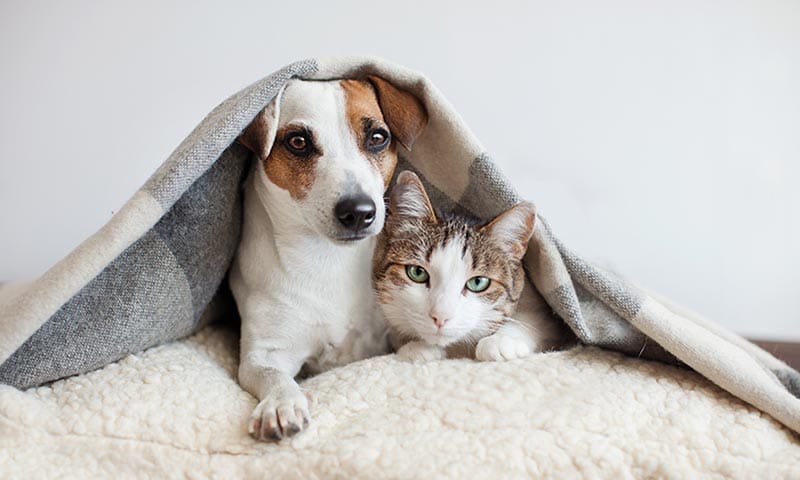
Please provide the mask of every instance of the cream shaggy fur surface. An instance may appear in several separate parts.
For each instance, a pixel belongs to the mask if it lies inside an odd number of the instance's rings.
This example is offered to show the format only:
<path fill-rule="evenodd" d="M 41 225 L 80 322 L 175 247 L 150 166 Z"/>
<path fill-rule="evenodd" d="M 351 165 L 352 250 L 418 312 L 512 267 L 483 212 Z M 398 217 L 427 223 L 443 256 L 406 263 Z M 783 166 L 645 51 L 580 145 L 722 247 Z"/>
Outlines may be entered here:
<path fill-rule="evenodd" d="M 231 330 L 212 325 L 188 339 L 148 350 L 93 372 L 22 392 L 0 384 L 0 478 L 166 478 L 518 478 L 800 478 L 800 439 L 765 414 L 741 402 L 692 372 L 592 348 L 581 347 L 507 363 L 480 363 L 464 360 L 448 360 L 422 365 L 403 363 L 390 356 L 366 360 L 307 380 L 301 384 L 312 396 L 313 423 L 307 432 L 282 444 L 260 444 L 246 434 L 245 422 L 256 402 L 235 381 L 237 335 Z"/>

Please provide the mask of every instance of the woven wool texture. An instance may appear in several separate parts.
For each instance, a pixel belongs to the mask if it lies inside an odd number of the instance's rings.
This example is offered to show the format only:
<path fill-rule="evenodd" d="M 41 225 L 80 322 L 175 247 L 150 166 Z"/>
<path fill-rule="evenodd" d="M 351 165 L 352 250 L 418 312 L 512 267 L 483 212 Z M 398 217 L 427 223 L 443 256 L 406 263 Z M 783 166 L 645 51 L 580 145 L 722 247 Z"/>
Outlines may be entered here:
<path fill-rule="evenodd" d="M 236 93 L 215 108 L 106 225 L 25 289 L 0 296 L 0 381 L 21 389 L 92 370 L 149 347 L 187 336 L 211 320 L 207 306 L 221 285 L 238 243 L 241 213 L 241 183 L 250 161 L 248 151 L 234 141 L 240 131 L 273 99 L 288 80 L 294 77 L 323 80 L 376 74 L 417 95 L 428 109 L 429 122 L 411 152 L 402 151 L 399 169 L 410 168 L 418 173 L 428 188 L 433 202 L 446 209 L 460 210 L 489 219 L 519 200 L 517 193 L 441 93 L 422 75 L 373 57 L 301 61 L 288 66 Z M 550 307 L 584 343 L 650 359 L 687 365 L 721 388 L 764 411 L 794 431 L 800 432 L 800 375 L 769 354 L 711 322 L 684 311 L 600 269 L 562 244 L 545 220 L 541 218 L 525 259 L 532 282 Z"/>

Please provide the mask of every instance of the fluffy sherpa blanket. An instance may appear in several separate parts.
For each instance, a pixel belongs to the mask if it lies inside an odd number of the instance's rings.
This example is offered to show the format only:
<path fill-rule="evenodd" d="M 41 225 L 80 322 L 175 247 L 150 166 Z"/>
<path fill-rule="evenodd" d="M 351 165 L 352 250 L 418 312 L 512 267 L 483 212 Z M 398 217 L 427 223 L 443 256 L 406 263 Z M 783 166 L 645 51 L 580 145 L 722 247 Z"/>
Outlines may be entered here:
<path fill-rule="evenodd" d="M 376 74 L 417 95 L 428 109 L 429 123 L 410 152 L 401 149 L 399 169 L 412 169 L 422 177 L 433 202 L 446 209 L 462 210 L 489 219 L 519 200 L 516 193 L 443 95 L 423 75 L 371 57 L 296 62 L 236 93 L 213 110 L 144 185 L 104 227 L 29 286 L 0 296 L 0 382 L 23 389 L 99 368 L 132 353 L 192 334 L 212 319 L 215 314 L 232 310 L 230 302 L 217 295 L 238 243 L 241 221 L 241 183 L 251 160 L 249 152 L 234 139 L 290 78 L 329 79 Z M 800 432 L 800 375 L 764 351 L 712 323 L 678 309 L 592 265 L 562 244 L 544 221 L 540 221 L 525 260 L 530 279 L 549 305 L 584 344 L 615 350 L 629 355 L 684 364 L 736 397 L 764 411 L 795 432 Z M 470 372 L 484 372 L 473 388 L 491 390 L 495 376 L 524 365 L 517 364 L 472 366 Z M 583 349 L 552 358 L 574 358 L 580 365 L 591 364 L 591 358 L 623 360 L 596 349 Z M 373 375 L 363 368 L 370 363 L 316 380 L 333 388 L 336 375 Z M 545 383 L 534 367 L 524 379 L 513 373 L 526 390 Z M 22 401 L 41 392 L 48 400 L 59 401 L 45 389 L 14 394 Z M 542 408 L 555 412 L 569 402 L 562 396 L 556 401 L 542 403 Z M 213 393 L 206 390 L 197 398 L 188 384 L 182 400 L 192 402 Z M 438 383 L 424 375 L 414 389 L 422 391 Z M 679 384 L 698 391 L 715 391 L 684 379 Z M 610 380 L 597 382 L 607 389 L 615 369 L 600 369 Z M 12 408 L 8 390 L 4 390 L 2 409 Z M 418 435 L 421 440 L 441 424 L 433 424 Z M 430 372 L 449 372 L 449 366 L 436 366 Z M 636 371 L 657 372 L 653 367 L 636 366 Z M 524 442 L 543 440 L 533 435 L 518 440 Z M 385 398 L 407 393 L 390 389 Z M 390 370 L 406 368 L 383 361 Z M 624 408 L 618 413 L 633 421 Z M 379 434 L 390 437 L 397 432 L 384 431 Z M 451 422 L 445 413 L 438 422 Z M 387 410 L 383 413 L 390 417 L 399 413 Z M 243 419 L 246 408 L 236 408 Z M 373 435 L 359 430 L 351 435 Z M 87 379 L 61 385 L 79 385 Z M 605 399 L 598 390 L 594 399 Z M 574 372 L 563 366 L 565 376 Z"/>
<path fill-rule="evenodd" d="M 186 340 L 157 347 L 92 372 L 23 392 L 0 385 L 0 478 L 313 478 L 374 479 L 604 478 L 608 479 L 689 478 L 800 479 L 800 448 L 794 435 L 768 416 L 729 395 L 690 370 L 588 347 L 539 355 L 506 363 L 482 363 L 466 360 L 445 360 L 419 366 L 399 361 L 392 355 L 365 360 L 309 379 L 301 384 L 312 396 L 310 429 L 280 444 L 255 442 L 246 432 L 245 423 L 257 401 L 236 383 L 237 332 L 213 324 Z"/>

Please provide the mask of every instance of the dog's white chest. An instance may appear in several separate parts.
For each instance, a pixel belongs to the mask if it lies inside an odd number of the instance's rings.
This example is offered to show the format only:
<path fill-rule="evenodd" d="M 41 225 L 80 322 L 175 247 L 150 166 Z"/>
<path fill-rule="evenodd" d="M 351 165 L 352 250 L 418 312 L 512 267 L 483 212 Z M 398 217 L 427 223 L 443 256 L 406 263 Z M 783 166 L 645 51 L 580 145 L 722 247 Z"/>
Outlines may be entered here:
<path fill-rule="evenodd" d="M 312 281 L 307 283 L 299 279 L 303 284 L 294 289 L 298 307 L 306 316 L 306 330 L 312 347 L 307 363 L 312 370 L 316 372 L 385 352 L 385 326 L 375 301 L 371 277 L 371 254 L 374 247 L 374 240 L 368 240 L 356 247 L 333 247 L 337 249 L 345 248 L 344 252 L 321 252 L 307 257 L 311 269 L 316 271 Z"/>
<path fill-rule="evenodd" d="M 376 239 L 366 239 L 355 244 L 340 245 L 320 238 L 295 239 L 289 244 L 267 241 L 254 235 L 247 235 L 244 239 L 231 276 L 232 288 L 240 293 L 236 300 L 241 312 L 248 320 L 242 323 L 243 348 L 255 352 L 272 352 L 283 351 L 296 359 L 292 363 L 305 363 L 313 373 L 385 352 L 387 347 L 385 336 L 386 327 L 375 301 L 372 283 L 371 259 Z"/>

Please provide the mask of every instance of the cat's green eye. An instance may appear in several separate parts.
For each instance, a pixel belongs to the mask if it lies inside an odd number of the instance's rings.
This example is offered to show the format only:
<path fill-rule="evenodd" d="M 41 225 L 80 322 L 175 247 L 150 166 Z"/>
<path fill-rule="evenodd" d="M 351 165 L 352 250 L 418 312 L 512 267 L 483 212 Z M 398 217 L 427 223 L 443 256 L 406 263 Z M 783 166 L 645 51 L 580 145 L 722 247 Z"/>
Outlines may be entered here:
<path fill-rule="evenodd" d="M 477 276 L 471 278 L 467 281 L 465 285 L 467 289 L 471 291 L 476 293 L 484 291 L 490 286 L 491 282 L 489 278 L 481 276 Z"/>
<path fill-rule="evenodd" d="M 407 265 L 406 270 L 407 276 L 413 281 L 417 283 L 426 283 L 429 279 L 429 275 L 427 271 L 423 267 L 416 265 Z"/>

